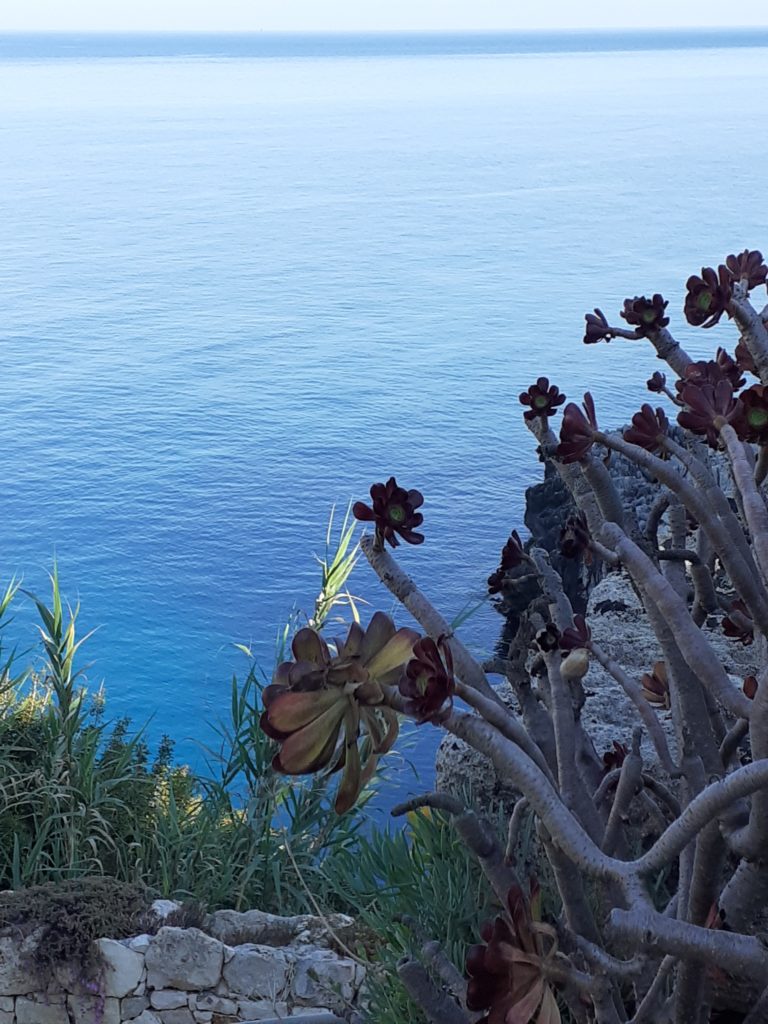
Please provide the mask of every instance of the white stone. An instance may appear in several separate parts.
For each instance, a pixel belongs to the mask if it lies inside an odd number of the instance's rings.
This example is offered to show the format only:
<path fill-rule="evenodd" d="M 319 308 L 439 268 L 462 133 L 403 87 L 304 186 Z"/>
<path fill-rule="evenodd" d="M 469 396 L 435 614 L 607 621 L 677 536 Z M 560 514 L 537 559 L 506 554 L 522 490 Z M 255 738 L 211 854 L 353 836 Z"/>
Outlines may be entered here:
<path fill-rule="evenodd" d="M 8 1010 L 0 1009 L 0 1024 L 15 1024 L 15 1013 L 13 1009 Z"/>
<path fill-rule="evenodd" d="M 155 1013 L 150 1010 L 144 1010 L 140 1015 L 132 1020 L 132 1024 L 162 1024 L 159 1017 Z"/>
<path fill-rule="evenodd" d="M 238 1003 L 238 1014 L 241 1020 L 248 1021 L 268 1020 L 275 1017 L 283 1018 L 288 1016 L 289 1008 L 286 1002 L 276 1002 L 268 1000 L 243 1000 Z"/>
<path fill-rule="evenodd" d="M 145 934 L 132 937 L 128 942 L 128 947 L 140 953 L 145 953 L 152 941 L 152 936 Z"/>
<path fill-rule="evenodd" d="M 144 959 L 142 955 L 119 942 L 111 939 L 99 939 L 97 944 L 101 958 L 104 964 L 104 972 L 103 993 L 107 996 L 121 998 L 132 994 L 141 981 L 144 965 Z"/>
<path fill-rule="evenodd" d="M 286 988 L 290 963 L 284 951 L 273 947 L 253 944 L 246 944 L 235 948 L 235 954 L 231 961 L 225 965 L 223 975 L 232 993 L 248 998 L 278 1000 Z"/>
<path fill-rule="evenodd" d="M 198 929 L 184 929 L 164 927 L 155 936 L 146 954 L 147 982 L 150 989 L 172 988 L 195 991 L 214 987 L 221 978 L 223 962 L 223 945 L 217 940 L 206 935 Z"/>
<path fill-rule="evenodd" d="M 159 899 L 152 902 L 151 909 L 155 916 L 163 920 L 176 911 L 180 909 L 180 904 L 174 901 L 165 899 Z"/>
<path fill-rule="evenodd" d="M 69 995 L 67 1000 L 72 1024 L 93 1024 L 98 1021 L 102 1024 L 121 1024 L 121 1012 L 119 999 L 113 998 L 103 998 L 92 995 Z"/>
<path fill-rule="evenodd" d="M 187 993 L 179 990 L 156 990 L 151 992 L 150 997 L 150 1003 L 153 1009 L 164 1010 L 177 1008 L 187 1006 Z"/>
<path fill-rule="evenodd" d="M 334 1009 L 341 1009 L 355 997 L 357 980 L 357 965 L 352 959 L 340 957 L 327 950 L 315 950 L 298 958 L 291 987 L 294 996 L 297 1001 L 315 1006 L 321 1003 Z"/>
<path fill-rule="evenodd" d="M 15 1001 L 12 996 L 0 996 L 0 1010 L 14 1012 Z"/>
<path fill-rule="evenodd" d="M 193 1011 L 193 1017 L 196 1023 L 197 1024 L 211 1024 L 213 1017 L 213 1013 L 209 1011 Z"/>
<path fill-rule="evenodd" d="M 19 996 L 16 1001 L 16 1024 L 70 1024 L 69 1016 L 66 1007 L 60 1004 L 52 1004 L 34 1001 L 28 998 Z"/>
<path fill-rule="evenodd" d="M 236 1014 L 238 1009 L 237 1004 L 234 1000 L 223 997 L 211 992 L 200 993 L 195 996 L 192 1008 L 201 1011 L 209 1011 L 232 1016 Z"/>
<path fill-rule="evenodd" d="M 195 1024 L 194 1018 L 190 1009 L 186 1005 L 185 1007 L 159 1011 L 159 1016 L 162 1024 Z"/>

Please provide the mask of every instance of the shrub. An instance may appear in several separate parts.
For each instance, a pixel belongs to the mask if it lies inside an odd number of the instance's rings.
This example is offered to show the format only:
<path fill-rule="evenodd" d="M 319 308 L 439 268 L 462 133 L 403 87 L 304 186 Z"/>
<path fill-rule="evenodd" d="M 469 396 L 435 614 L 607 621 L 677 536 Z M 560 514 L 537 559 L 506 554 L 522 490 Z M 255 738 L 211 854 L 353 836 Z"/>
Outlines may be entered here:
<path fill-rule="evenodd" d="M 768 891 L 768 560 L 768 308 L 760 313 L 750 302 L 749 291 L 765 286 L 767 269 L 759 252 L 746 251 L 688 278 L 684 312 L 690 324 L 709 329 L 731 318 L 740 335 L 733 357 L 720 348 L 712 360 L 694 361 L 671 335 L 663 296 L 627 298 L 622 314 L 629 327 L 612 326 L 600 309 L 588 315 L 585 342 L 647 339 L 678 379 L 672 388 L 658 372 L 647 383 L 671 412 L 644 404 L 624 433 L 605 431 L 591 395 L 563 407 L 558 438 L 550 427 L 563 397 L 543 376 L 520 396 L 542 458 L 559 474 L 580 513 L 566 536 L 570 552 L 630 578 L 664 660 L 638 681 L 591 637 L 589 623 L 573 612 L 547 551 L 523 545 L 513 533 L 490 585 L 497 594 L 522 577 L 538 581 L 538 595 L 504 658 L 485 667 L 475 661 L 438 611 L 385 548 L 385 543 L 428 541 L 429 527 L 420 492 L 400 487 L 394 477 L 371 488 L 372 507 L 359 502 L 354 512 L 376 526 L 360 545 L 375 573 L 435 643 L 409 638 L 413 649 L 372 670 L 360 638 L 314 656 L 312 673 L 291 660 L 278 668 L 279 696 L 267 705 L 265 725 L 280 747 L 275 764 L 339 772 L 349 794 L 378 739 L 353 725 L 372 708 L 398 712 L 456 735 L 486 756 L 507 787 L 523 794 L 510 819 L 505 843 L 479 814 L 440 794 L 427 794 L 409 805 L 447 810 L 463 843 L 477 856 L 500 908 L 468 956 L 466 983 L 444 955 L 411 954 L 397 964 L 398 977 L 430 1022 L 464 1024 L 481 1014 L 484 1024 L 554 1024 L 566 1012 L 579 1022 L 714 1022 L 726 1010 L 730 1020 L 763 1021 L 768 1005 L 768 952 L 760 936 Z M 638 720 L 629 747 L 616 742 L 607 762 L 596 749 L 581 713 L 587 697 L 582 681 L 592 660 L 601 664 L 632 703 Z M 559 897 L 547 916 L 516 855 L 516 834 L 527 813 L 534 819 L 539 855 L 548 865 Z M 723 615 L 732 642 L 753 643 L 757 670 L 745 684 L 728 676 L 703 626 L 720 628 Z M 654 501 L 645 523 L 622 501 L 611 472 L 611 458 L 628 460 L 652 482 Z M 651 806 L 656 830 L 643 850 L 632 829 L 639 808 Z M 504 673 L 517 699 L 514 711 L 501 701 L 488 675 Z M 640 750 L 643 732 L 651 742 L 653 765 Z M 657 715 L 668 705 L 672 727 L 665 731 Z"/>

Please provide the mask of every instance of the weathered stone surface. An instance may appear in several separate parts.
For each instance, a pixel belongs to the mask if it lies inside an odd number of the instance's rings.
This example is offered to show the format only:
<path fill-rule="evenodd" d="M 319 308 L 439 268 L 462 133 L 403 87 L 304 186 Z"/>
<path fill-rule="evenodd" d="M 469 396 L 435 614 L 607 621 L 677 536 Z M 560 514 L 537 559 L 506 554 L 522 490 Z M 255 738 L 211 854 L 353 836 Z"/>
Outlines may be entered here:
<path fill-rule="evenodd" d="M 15 999 L 11 996 L 2 995 L 0 998 L 0 1010 L 7 1012 L 14 1012 Z"/>
<path fill-rule="evenodd" d="M 159 1011 L 159 1016 L 162 1024 L 196 1024 L 191 1010 L 186 1007 Z"/>
<path fill-rule="evenodd" d="M 144 954 L 151 944 L 152 936 L 145 934 L 132 937 L 128 942 L 129 947 L 137 952 Z"/>
<path fill-rule="evenodd" d="M 224 1015 L 235 1015 L 237 1012 L 237 1002 L 212 992 L 198 994 L 194 1000 L 194 1008 L 201 1011 L 209 1011 L 218 1013 Z"/>
<path fill-rule="evenodd" d="M 72 1024 L 93 1024 L 97 1022 L 101 1024 L 121 1024 L 121 1018 L 120 1001 L 115 998 L 103 998 L 93 995 L 69 995 L 67 1001 Z"/>
<path fill-rule="evenodd" d="M 162 1024 L 159 1017 L 151 1010 L 144 1010 L 138 1017 L 134 1018 L 133 1024 Z"/>
<path fill-rule="evenodd" d="M 151 909 L 157 918 L 164 920 L 172 914 L 179 910 L 181 905 L 176 901 L 164 899 L 159 899 L 152 902 Z"/>
<path fill-rule="evenodd" d="M 150 993 L 150 1004 L 153 1009 L 164 1010 L 179 1008 L 187 1005 L 187 993 L 179 990 L 166 989 L 164 990 L 155 990 Z"/>
<path fill-rule="evenodd" d="M 122 999 L 120 1006 L 120 1011 L 122 1020 L 131 1020 L 139 1016 L 143 1011 L 149 1007 L 149 999 L 145 994 L 138 996 L 132 996 Z"/>
<path fill-rule="evenodd" d="M 15 1024 L 15 1013 L 13 1009 L 8 1010 L 6 1009 L 0 1009 L 0 1024 Z"/>
<path fill-rule="evenodd" d="M 223 947 L 220 942 L 197 929 L 186 929 L 163 927 L 155 937 L 146 953 L 147 983 L 150 988 L 160 989 L 173 988 L 195 991 L 214 987 L 220 979 L 223 965 Z"/>
<path fill-rule="evenodd" d="M 224 978 L 233 994 L 255 999 L 278 1000 L 286 988 L 290 962 L 283 951 L 272 947 L 253 944 L 247 944 L 235 948 L 235 954 L 231 961 L 224 966 Z"/>
<path fill-rule="evenodd" d="M 16 1024 L 69 1024 L 69 1016 L 65 1005 L 38 1002 L 28 998 L 21 996 L 16 1000 Z"/>
<path fill-rule="evenodd" d="M 228 945 L 257 944 L 275 946 L 285 946 L 295 943 L 307 943 L 318 946 L 327 946 L 331 938 L 328 926 L 338 935 L 353 929 L 354 919 L 342 914 L 333 914 L 325 921 L 321 918 L 309 915 L 282 917 L 255 910 L 240 912 L 222 909 L 207 917 L 205 930 Z"/>
<path fill-rule="evenodd" d="M 104 974 L 103 993 L 107 996 L 121 998 L 132 994 L 141 981 L 144 964 L 142 955 L 116 940 L 108 939 L 100 939 L 97 943 L 100 955 L 104 964 Z"/>
<path fill-rule="evenodd" d="M 0 937 L 0 992 L 8 996 L 25 994 L 44 987 L 43 979 L 33 966 L 30 959 L 36 946 L 37 935 L 33 933 L 20 943 L 11 936 Z"/>
<path fill-rule="evenodd" d="M 341 958 L 326 950 L 316 950 L 302 956 L 297 960 L 291 986 L 292 993 L 297 1002 L 314 1006 L 321 1005 L 334 1009 L 343 1009 L 354 997 L 361 979 L 358 974 L 358 965 L 351 959 Z"/>
<path fill-rule="evenodd" d="M 276 1002 L 265 1000 L 241 1000 L 238 1004 L 238 1013 L 241 1020 L 248 1021 L 268 1020 L 275 1017 L 282 1018 L 287 1017 L 289 1012 L 288 1003 L 280 1001 Z"/>

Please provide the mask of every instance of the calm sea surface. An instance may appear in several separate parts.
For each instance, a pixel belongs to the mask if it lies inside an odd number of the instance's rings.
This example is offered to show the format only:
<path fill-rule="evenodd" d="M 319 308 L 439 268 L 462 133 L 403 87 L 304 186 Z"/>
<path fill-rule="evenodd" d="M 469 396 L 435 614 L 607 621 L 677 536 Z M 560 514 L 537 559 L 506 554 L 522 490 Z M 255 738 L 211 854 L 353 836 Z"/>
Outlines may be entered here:
<path fill-rule="evenodd" d="M 0 37 L 0 382 L 3 470 L 0 577 L 23 574 L 25 587 L 42 592 L 55 554 L 67 597 L 82 604 L 82 629 L 100 627 L 85 649 L 89 683 L 106 682 L 109 710 L 178 737 L 181 755 L 200 761 L 215 722 L 226 713 L 231 677 L 248 666 L 233 644 L 249 643 L 266 673 L 271 669 L 276 633 L 295 607 L 310 610 L 320 579 L 312 554 L 321 552 L 330 506 L 366 496 L 370 483 L 390 475 L 425 492 L 425 545 L 402 551 L 402 561 L 450 618 L 479 596 L 509 530 L 521 522 L 524 488 L 539 477 L 531 441 L 522 424 L 516 394 L 544 371 L 574 398 L 591 387 L 602 419 L 617 424 L 643 401 L 643 381 L 658 366 L 645 345 L 581 346 L 583 313 L 597 304 L 613 314 L 627 295 L 660 289 L 670 300 L 674 326 L 696 354 L 733 341 L 726 329 L 696 333 L 679 324 L 686 276 L 742 247 L 768 247 L 765 189 L 768 34 L 682 34 L 622 36 L 434 37 Z M 486 604 L 463 628 L 478 654 L 491 650 L 501 621 Z M 407 753 L 427 779 L 437 732 L 426 727 Z M 392 602 L 361 564 L 351 589 L 386 610 Z M 21 600 L 7 640 L 30 645 L 32 615 Z M 397 785 L 411 790 L 419 784 L 407 773 Z"/>

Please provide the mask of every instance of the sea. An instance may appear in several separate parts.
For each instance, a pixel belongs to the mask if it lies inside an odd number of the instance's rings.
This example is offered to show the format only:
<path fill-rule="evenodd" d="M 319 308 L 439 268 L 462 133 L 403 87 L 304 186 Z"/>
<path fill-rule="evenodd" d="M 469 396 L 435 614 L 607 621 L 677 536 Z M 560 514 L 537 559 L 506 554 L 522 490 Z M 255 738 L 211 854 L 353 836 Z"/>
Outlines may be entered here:
<path fill-rule="evenodd" d="M 583 314 L 598 305 L 616 322 L 624 297 L 661 291 L 670 302 L 671 329 L 697 358 L 736 341 L 727 325 L 696 332 L 681 317 L 686 278 L 734 251 L 768 247 L 765 108 L 768 101 L 768 30 L 508 35 L 179 36 L 7 35 L 0 38 L 0 583 L 21 579 L 24 592 L 46 595 L 54 562 L 82 634 L 95 630 L 80 651 L 81 678 L 93 691 L 105 685 L 108 718 L 130 716 L 152 744 L 171 733 L 179 757 L 204 768 L 228 712 L 233 678 L 248 674 L 248 647 L 262 679 L 272 674 L 278 634 L 313 611 L 331 509 L 337 528 L 349 503 L 389 476 L 424 493 L 424 545 L 398 549 L 399 560 L 480 658 L 492 653 L 502 621 L 486 598 L 485 582 L 511 529 L 522 527 L 525 489 L 542 477 L 531 437 L 523 425 L 517 394 L 544 373 L 574 400 L 591 390 L 601 424 L 619 426 L 647 399 L 643 381 L 659 366 L 648 344 L 625 342 L 583 347 Z M 438 730 L 426 726 L 407 735 L 383 778 L 382 804 L 430 785 Z M 32 600 L 20 591 L 2 635 L 6 653 L 16 648 L 19 664 L 40 662 Z M 363 560 L 348 582 L 365 618 L 380 607 L 408 623 Z"/>

